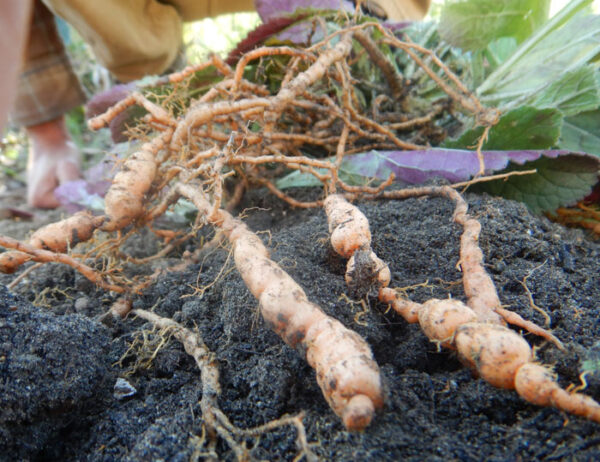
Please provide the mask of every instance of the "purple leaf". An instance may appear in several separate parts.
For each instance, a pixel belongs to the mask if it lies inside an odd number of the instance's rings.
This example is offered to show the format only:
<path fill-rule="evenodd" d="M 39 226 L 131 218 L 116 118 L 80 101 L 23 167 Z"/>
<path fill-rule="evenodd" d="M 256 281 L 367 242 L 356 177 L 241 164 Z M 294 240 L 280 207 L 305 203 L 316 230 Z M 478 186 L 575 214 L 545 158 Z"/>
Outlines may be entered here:
<path fill-rule="evenodd" d="M 514 150 L 510 151 L 482 151 L 486 174 L 524 170 L 535 170 L 537 173 L 524 176 L 512 176 L 506 179 L 490 181 L 478 184 L 471 190 L 482 191 L 523 202 L 534 212 L 555 211 L 558 207 L 571 205 L 588 195 L 598 180 L 600 161 L 596 156 L 564 150 Z M 345 158 L 341 167 L 344 175 L 355 175 L 385 179 L 393 172 L 397 181 L 410 184 L 418 184 L 437 177 L 445 178 L 451 182 L 467 181 L 479 172 L 479 162 L 476 152 L 462 150 L 433 148 L 428 150 L 418 151 L 403 151 L 371 152 Z"/>
<path fill-rule="evenodd" d="M 226 60 L 227 64 L 234 66 L 242 55 L 260 45 L 266 40 L 298 21 L 303 19 L 305 15 L 300 15 L 296 17 L 275 17 L 269 19 L 248 34 L 247 37 L 237 44 L 236 48 L 230 52 Z"/>
<path fill-rule="evenodd" d="M 287 15 L 293 13 L 300 8 L 322 9 L 335 10 L 341 8 L 347 11 L 354 11 L 354 6 L 350 1 L 344 0 L 255 0 L 255 7 L 262 21 L 266 22 L 271 19 Z"/>
<path fill-rule="evenodd" d="M 482 191 L 523 202 L 534 212 L 552 211 L 559 207 L 572 204 L 587 196 L 598 181 L 598 172 L 600 168 L 600 159 L 593 155 L 565 150 L 523 150 L 501 151 L 483 151 L 486 174 L 523 170 L 535 170 L 536 173 L 483 182 L 471 187 L 471 191 Z M 434 178 L 443 178 L 453 182 L 461 182 L 470 179 L 479 172 L 479 163 L 476 152 L 456 149 L 431 148 L 427 150 L 409 151 L 374 151 L 345 157 L 340 167 L 339 178 L 350 184 L 364 184 L 371 178 L 386 180 L 392 172 L 397 182 L 408 184 L 420 184 Z M 277 187 L 282 188 L 314 186 L 320 186 L 321 182 L 311 174 L 295 171 L 276 181 Z"/>
<path fill-rule="evenodd" d="M 352 2 L 345 0 L 276 0 L 272 1 L 266 0 L 255 0 L 256 10 L 264 23 L 292 15 L 298 11 L 302 17 L 304 13 L 316 10 L 344 10 L 350 13 L 354 11 L 354 6 Z M 321 29 L 320 25 L 314 26 L 309 21 L 305 21 L 298 24 L 293 25 L 277 35 L 277 39 L 283 41 L 289 41 L 299 44 L 306 44 L 321 40 L 327 32 Z"/>
<path fill-rule="evenodd" d="M 479 162 L 476 152 L 467 150 L 432 148 L 428 150 L 408 151 L 377 151 L 349 156 L 344 159 L 344 170 L 350 173 L 374 178 L 385 179 L 393 172 L 396 176 L 396 181 L 412 184 L 418 184 L 432 178 L 444 178 L 452 182 L 465 181 L 477 174 L 479 170 Z M 555 158 L 572 152 L 564 150 L 515 150 L 513 151 L 483 151 L 483 155 L 487 174 L 505 169 L 510 162 L 522 165 L 526 162 L 534 161 L 542 157 Z"/>
<path fill-rule="evenodd" d="M 104 210 L 103 198 L 111 184 L 110 178 L 110 174 L 112 167 L 112 162 L 101 162 L 84 172 L 84 178 L 70 181 L 63 183 L 55 189 L 54 193 L 57 199 L 64 208 L 70 213 L 74 213 L 78 211 L 86 209 L 91 210 Z"/>

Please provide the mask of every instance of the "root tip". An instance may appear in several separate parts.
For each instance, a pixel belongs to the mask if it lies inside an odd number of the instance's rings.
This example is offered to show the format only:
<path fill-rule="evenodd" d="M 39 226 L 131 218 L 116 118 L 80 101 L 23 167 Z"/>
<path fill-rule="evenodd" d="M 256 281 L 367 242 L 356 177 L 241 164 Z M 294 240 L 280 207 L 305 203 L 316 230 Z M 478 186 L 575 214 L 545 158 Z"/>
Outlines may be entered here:
<path fill-rule="evenodd" d="M 349 431 L 360 431 L 365 429 L 370 423 L 374 415 L 375 410 L 373 402 L 368 396 L 360 394 L 362 395 L 357 395 L 351 398 L 345 407 L 342 418 L 345 426 Z"/>

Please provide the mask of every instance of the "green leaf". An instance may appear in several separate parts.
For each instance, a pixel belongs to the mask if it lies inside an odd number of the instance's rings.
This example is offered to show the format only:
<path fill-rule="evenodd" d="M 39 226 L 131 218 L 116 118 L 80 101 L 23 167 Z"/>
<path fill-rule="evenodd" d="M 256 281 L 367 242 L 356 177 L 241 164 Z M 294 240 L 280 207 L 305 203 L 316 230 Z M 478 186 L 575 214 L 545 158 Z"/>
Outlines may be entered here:
<path fill-rule="evenodd" d="M 318 186 L 322 184 L 315 176 L 309 173 L 302 172 L 297 169 L 281 178 L 276 181 L 276 187 L 279 189 L 287 189 L 295 187 L 313 187 Z M 315 169 L 320 173 L 326 173 L 321 169 Z"/>
<path fill-rule="evenodd" d="M 517 97 L 528 95 L 560 78 L 563 74 L 590 62 L 600 51 L 600 16 L 590 15 L 577 15 L 593 0 L 574 0 L 569 3 L 556 15 L 519 46 L 517 50 L 478 87 L 477 94 L 485 101 L 499 101 L 504 99 L 513 100 Z"/>
<path fill-rule="evenodd" d="M 286 189 L 294 187 L 308 187 L 321 186 L 322 184 L 314 175 L 296 170 L 275 181 L 278 189 Z M 352 163 L 343 162 L 339 169 L 338 174 L 339 178 L 349 185 L 367 185 L 371 179 L 367 177 L 356 169 Z M 322 174 L 327 174 L 326 170 L 318 168 L 315 170 Z M 326 159 L 332 163 L 335 162 L 335 157 L 331 157 Z"/>
<path fill-rule="evenodd" d="M 558 145 L 562 149 L 566 149 L 579 152 L 586 152 L 600 157 L 600 110 L 587 112 L 578 114 L 575 116 L 566 118 L 564 121 L 560 139 Z"/>
<path fill-rule="evenodd" d="M 502 37 L 489 43 L 485 51 L 485 55 L 491 67 L 495 68 L 509 58 L 516 49 L 518 45 L 516 39 L 512 37 Z"/>
<path fill-rule="evenodd" d="M 598 378 L 600 375 L 600 341 L 596 341 L 591 347 L 584 351 L 582 355 L 581 368 L 581 373 L 589 373 L 593 374 Z"/>
<path fill-rule="evenodd" d="M 468 50 L 484 49 L 492 41 L 501 37 L 513 37 L 520 42 L 526 38 L 547 19 L 550 4 L 549 0 L 463 0 L 463 1 L 447 3 L 442 10 L 439 28 L 440 36 L 452 45 Z"/>
<path fill-rule="evenodd" d="M 537 169 L 537 175 L 512 176 L 507 179 L 483 183 L 473 186 L 473 190 L 487 192 L 494 195 L 523 202 L 535 213 L 555 210 L 560 207 L 574 204 L 590 193 L 593 187 L 598 181 L 598 170 L 600 166 L 600 162 L 593 157 L 573 154 L 553 158 L 543 157 L 535 161 L 526 163 L 522 165 L 510 164 L 506 171 L 519 171 L 533 169 Z"/>
<path fill-rule="evenodd" d="M 551 84 L 535 96 L 529 104 L 539 108 L 557 108 L 566 116 L 572 116 L 585 111 L 590 111 L 596 109 L 600 106 L 600 88 L 598 83 L 597 72 L 594 66 L 587 65 L 570 72 L 565 73 L 561 78 Z"/>
<path fill-rule="evenodd" d="M 502 115 L 498 123 L 490 129 L 488 139 L 483 146 L 483 150 L 545 149 L 555 146 L 559 138 L 562 121 L 562 114 L 556 109 L 539 109 L 527 106 L 512 110 Z M 478 127 L 464 132 L 457 140 L 451 140 L 444 143 L 444 147 L 455 148 L 474 148 L 483 132 L 483 127 Z"/>

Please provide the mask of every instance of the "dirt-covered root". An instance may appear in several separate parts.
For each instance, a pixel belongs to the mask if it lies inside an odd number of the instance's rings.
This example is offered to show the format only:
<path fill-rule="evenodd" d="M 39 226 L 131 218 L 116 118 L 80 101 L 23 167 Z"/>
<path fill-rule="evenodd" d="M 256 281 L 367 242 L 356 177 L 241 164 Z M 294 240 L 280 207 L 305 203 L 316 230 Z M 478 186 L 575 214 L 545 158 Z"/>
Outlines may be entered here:
<path fill-rule="evenodd" d="M 356 207 L 347 201 L 343 196 L 335 194 L 331 194 L 324 200 L 324 205 L 327 216 L 330 235 L 330 239 L 332 246 L 337 253 L 344 258 L 349 258 L 359 249 L 371 246 L 371 234 L 368 220 L 364 214 Z"/>
<path fill-rule="evenodd" d="M 578 393 L 570 393 L 560 387 L 548 368 L 533 362 L 533 352 L 527 342 L 517 333 L 504 326 L 475 323 L 462 324 L 457 330 L 455 337 L 455 345 L 462 358 L 484 379 L 496 387 L 515 389 L 522 398 L 536 405 L 553 407 L 600 423 L 600 404 L 588 396 Z"/>
<path fill-rule="evenodd" d="M 213 213 L 213 207 L 201 189 L 181 183 L 175 187 L 175 191 L 192 201 L 203 215 L 212 217 L 211 222 L 222 230 L 232 244 L 237 269 L 250 291 L 259 301 L 263 318 L 287 343 L 305 355 L 308 362 L 316 371 L 318 382 L 326 399 L 336 414 L 341 417 L 349 430 L 362 430 L 370 423 L 376 410 L 383 407 L 383 394 L 379 369 L 366 342 L 357 334 L 344 326 L 338 321 L 328 316 L 316 305 L 309 301 L 303 289 L 278 265 L 268 257 L 269 253 L 259 237 L 242 222 L 223 210 Z"/>
<path fill-rule="evenodd" d="M 463 227 L 463 232 L 460 239 L 459 264 L 463 274 L 462 278 L 465 295 L 467 299 L 467 305 L 476 313 L 478 321 L 502 325 L 508 323 L 522 328 L 551 342 L 560 349 L 565 349 L 561 341 L 549 331 L 531 322 L 524 319 L 518 314 L 502 308 L 493 280 L 486 270 L 484 264 L 483 253 L 479 245 L 479 237 L 481 229 L 480 223 L 468 214 L 468 204 L 456 190 L 449 186 L 433 187 L 422 187 L 383 192 L 381 196 L 388 199 L 405 199 L 410 197 L 431 196 L 439 196 L 447 198 L 455 202 L 454 221 Z M 396 304 L 400 309 L 401 314 L 411 315 L 406 307 L 400 308 L 403 302 L 397 300 Z M 388 292 L 379 300 L 394 300 L 392 294 Z"/>
<path fill-rule="evenodd" d="M 88 212 L 79 212 L 63 220 L 44 226 L 33 233 L 26 243 L 36 249 L 41 249 L 61 253 L 65 253 L 79 243 L 89 240 L 92 236 L 95 230 L 101 226 L 104 221 L 104 217 L 96 217 Z M 17 251 L 8 251 L 0 254 L 0 272 L 5 273 L 12 273 L 21 265 L 31 259 L 31 256 L 26 253 Z"/>
<path fill-rule="evenodd" d="M 157 153 L 170 141 L 172 130 L 167 130 L 150 141 L 143 144 L 140 150 L 132 155 L 126 160 L 121 169 L 116 175 L 105 197 L 105 212 L 108 219 L 102 228 L 106 231 L 113 231 L 122 229 L 141 216 L 146 211 L 145 202 L 146 196 L 155 179 L 158 168 L 156 157 Z"/>
<path fill-rule="evenodd" d="M 462 302 L 450 299 L 444 300 L 432 299 L 422 304 L 412 302 L 408 304 L 416 313 L 420 326 L 427 337 L 439 346 L 456 350 L 461 360 L 485 381 L 498 388 L 515 389 L 522 398 L 533 404 L 552 407 L 599 422 L 600 418 L 600 404 L 591 398 L 579 393 L 569 393 L 558 385 L 555 378 L 548 368 L 534 362 L 534 354 L 532 348 L 521 335 L 507 327 L 502 325 L 478 321 L 477 313 Z"/>
<path fill-rule="evenodd" d="M 388 265 L 371 250 L 371 234 L 368 219 L 358 208 L 346 200 L 344 196 L 337 194 L 329 194 L 323 203 L 327 217 L 331 243 L 334 250 L 341 256 L 348 259 L 345 278 L 347 284 L 352 295 L 361 298 L 372 290 L 376 291 L 388 286 L 391 279 L 391 275 Z"/>
<path fill-rule="evenodd" d="M 433 299 L 421 304 L 405 300 L 393 289 L 387 288 L 387 284 L 381 284 L 379 290 L 379 300 L 388 303 L 409 322 L 418 322 L 426 336 L 439 346 L 457 350 L 461 360 L 485 380 L 496 387 L 514 389 L 524 398 L 536 404 L 551 406 L 595 420 L 600 416 L 600 405 L 585 395 L 570 394 L 560 388 L 546 370 L 540 366 L 530 366 L 534 359 L 533 351 L 525 339 L 505 325 L 504 321 L 512 322 L 554 342 L 557 346 L 562 347 L 561 342 L 549 332 L 502 308 L 493 281 L 483 266 L 483 253 L 478 243 L 481 226 L 479 222 L 468 215 L 468 205 L 459 193 L 448 187 L 426 187 L 410 191 L 415 195 L 440 195 L 451 198 L 455 203 L 454 221 L 463 226 L 460 245 L 460 261 L 467 304 L 457 300 L 441 300 Z M 367 218 L 354 206 L 338 195 L 329 195 L 325 201 L 332 246 L 340 255 L 355 258 L 354 267 L 362 260 L 364 264 L 374 257 L 369 256 L 371 235 Z"/>
<path fill-rule="evenodd" d="M 114 284 L 104 279 L 103 275 L 92 268 L 82 263 L 69 255 L 36 248 L 30 245 L 8 237 L 0 236 L 0 246 L 20 252 L 27 255 L 29 260 L 44 263 L 52 262 L 65 264 L 71 267 L 80 273 L 89 280 L 105 290 L 113 291 L 117 293 L 122 293 L 126 291 L 123 286 Z"/>
<path fill-rule="evenodd" d="M 529 362 L 518 369 L 515 379 L 515 388 L 518 394 L 527 401 L 540 406 L 554 407 L 569 413 L 583 417 L 600 423 L 600 404 L 591 398 L 580 393 L 572 393 L 562 389 L 557 384 L 553 373 L 546 367 L 537 363 Z"/>

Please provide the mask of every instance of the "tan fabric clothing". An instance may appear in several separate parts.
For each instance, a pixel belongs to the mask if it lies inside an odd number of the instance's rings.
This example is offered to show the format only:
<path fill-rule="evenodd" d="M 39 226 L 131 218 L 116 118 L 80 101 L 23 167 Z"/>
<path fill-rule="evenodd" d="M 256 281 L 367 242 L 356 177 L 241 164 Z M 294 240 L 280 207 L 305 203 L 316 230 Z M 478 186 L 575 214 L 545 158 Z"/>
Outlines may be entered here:
<path fill-rule="evenodd" d="M 253 11 L 254 0 L 42 0 L 36 0 L 26 61 L 20 80 L 16 103 L 10 117 L 18 125 L 29 126 L 52 120 L 84 102 L 84 94 L 71 68 L 55 26 L 54 19 L 49 9 L 72 25 L 92 48 L 98 60 L 120 80 L 125 82 L 138 79 L 144 76 L 161 74 L 176 60 L 181 44 L 183 22 L 196 20 L 221 14 L 242 11 Z M 431 0 L 365 0 L 366 5 L 383 10 L 384 16 L 394 20 L 423 18 Z"/>
<path fill-rule="evenodd" d="M 22 67 L 12 111 L 10 115 L 11 122 L 20 126 L 26 126 L 37 125 L 54 119 L 85 102 L 85 96 L 77 78 L 72 69 L 56 27 L 53 14 L 39 0 L 34 3 L 28 41 L 25 52 L 25 61 Z"/>
<path fill-rule="evenodd" d="M 141 78 L 146 75 L 160 74 L 165 71 L 176 58 L 182 39 L 182 23 L 220 14 L 241 11 L 250 11 L 254 9 L 252 0 L 173 0 L 160 2 L 155 0 L 43 0 L 51 9 L 75 28 L 91 46 L 98 60 L 120 80 L 125 82 Z"/>

